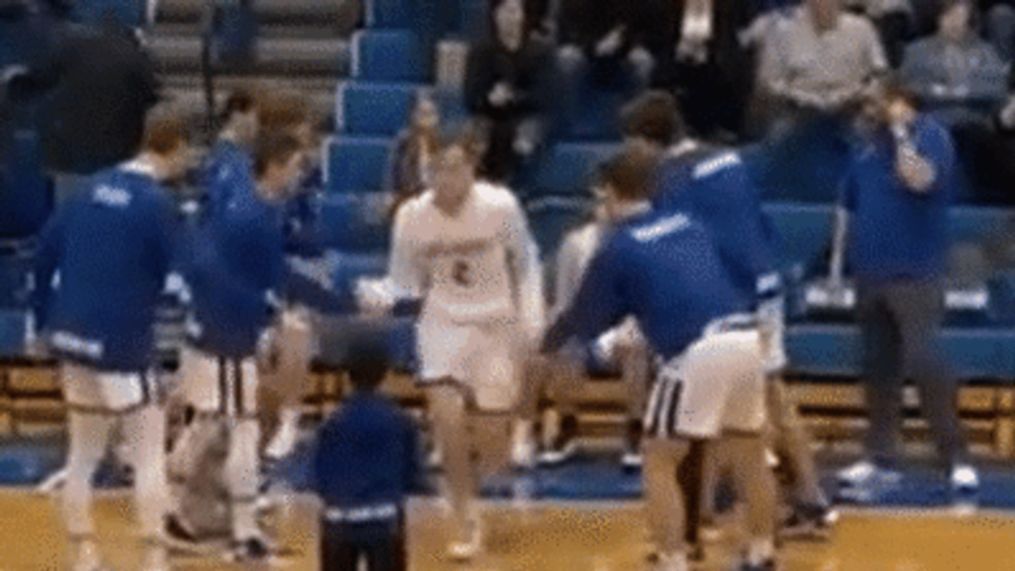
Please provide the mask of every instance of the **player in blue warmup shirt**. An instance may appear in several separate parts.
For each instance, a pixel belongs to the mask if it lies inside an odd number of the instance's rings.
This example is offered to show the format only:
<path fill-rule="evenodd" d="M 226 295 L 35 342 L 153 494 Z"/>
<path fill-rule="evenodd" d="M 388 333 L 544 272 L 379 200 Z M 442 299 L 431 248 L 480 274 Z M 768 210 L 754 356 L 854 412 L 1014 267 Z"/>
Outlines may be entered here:
<path fill-rule="evenodd" d="M 634 316 L 661 364 L 646 412 L 643 476 L 651 535 L 659 554 L 657 571 L 685 571 L 689 567 L 684 543 L 685 507 L 675 476 L 695 441 L 717 440 L 732 450 L 739 495 L 747 501 L 750 543 L 742 570 L 773 569 L 774 480 L 766 465 L 761 433 L 766 420 L 765 391 L 760 336 L 753 316 L 748 314 L 755 300 L 740 294 L 728 278 L 708 231 L 686 214 L 653 212 L 650 201 L 658 155 L 643 145 L 632 145 L 603 168 L 605 196 L 612 208 L 629 212 L 629 218 L 608 237 L 588 268 L 577 296 L 546 334 L 543 351 L 552 352 L 568 347 L 583 347 L 628 316 Z"/>
<path fill-rule="evenodd" d="M 954 146 L 948 130 L 929 116 L 918 112 L 913 95 L 900 85 L 888 84 L 867 108 L 873 123 L 864 143 L 854 150 L 846 183 L 844 202 L 849 221 L 846 255 L 857 286 L 857 313 L 865 349 L 864 372 L 870 420 L 867 448 L 868 457 L 840 473 L 840 486 L 862 488 L 869 484 L 898 483 L 899 477 L 894 465 L 898 454 L 902 382 L 911 377 L 920 391 L 920 400 L 944 463 L 950 467 L 953 490 L 962 494 L 975 492 L 980 484 L 977 472 L 969 463 L 966 443 L 956 410 L 957 384 L 938 344 L 937 334 L 944 312 L 944 286 L 949 243 L 947 211 L 956 194 L 957 176 Z"/>
<path fill-rule="evenodd" d="M 232 200 L 254 188 L 253 159 L 252 153 L 259 131 L 259 123 L 257 102 L 252 94 L 244 90 L 236 90 L 229 96 L 222 114 L 223 126 L 218 139 L 202 166 L 200 177 L 200 185 L 206 191 L 203 215 L 208 216 L 215 216 L 223 213 Z"/>
<path fill-rule="evenodd" d="M 407 494 L 424 488 L 425 471 L 422 467 L 418 430 L 414 422 L 389 399 L 376 393 L 388 370 L 388 361 L 382 339 L 353 341 L 349 351 L 348 376 L 354 391 L 338 411 L 325 421 L 318 433 L 313 454 L 314 491 L 322 499 L 320 564 L 323 571 L 346 571 L 360 569 L 359 562 L 363 560 L 368 571 L 403 571 L 407 569 L 405 504 Z"/>
<path fill-rule="evenodd" d="M 141 536 L 145 546 L 143 570 L 160 571 L 169 570 L 162 534 L 168 495 L 165 473 L 165 411 L 161 389 L 152 371 L 155 367 L 154 317 L 171 265 L 177 233 L 177 213 L 174 201 L 160 183 L 185 173 L 189 153 L 184 122 L 163 109 L 151 111 L 141 152 L 136 159 L 94 175 L 58 210 L 41 237 L 35 276 L 37 287 L 34 300 L 37 320 L 53 354 L 62 360 L 61 376 L 67 405 L 70 440 L 62 510 L 72 549 L 70 570 L 93 571 L 102 568 L 91 515 L 92 477 L 117 426 L 124 435 L 135 475 L 135 500 Z"/>
<path fill-rule="evenodd" d="M 180 263 L 188 292 L 190 311 L 186 328 L 190 346 L 181 359 L 187 397 L 202 419 L 212 423 L 225 419 L 230 429 L 229 450 L 224 470 L 230 496 L 235 557 L 244 561 L 261 560 L 269 555 L 269 546 L 257 523 L 256 504 L 258 490 L 260 429 L 257 416 L 258 358 L 269 356 L 269 334 L 279 309 L 279 293 L 286 283 L 282 206 L 302 171 L 302 146 L 290 136 L 269 134 L 260 138 L 254 153 L 255 190 L 245 197 L 238 193 L 222 214 L 207 219 L 192 235 Z M 186 532 L 186 522 L 177 521 Z"/>
<path fill-rule="evenodd" d="M 722 264 L 741 296 L 753 298 L 765 341 L 769 416 L 776 434 L 775 451 L 790 472 L 795 511 L 779 532 L 784 539 L 796 537 L 826 538 L 837 517 L 821 488 L 808 436 L 794 404 L 787 399 L 781 373 L 786 364 L 784 345 L 784 303 L 776 256 L 778 238 L 762 208 L 761 194 L 736 150 L 711 146 L 698 142 L 687 133 L 678 105 L 670 94 L 662 92 L 647 92 L 624 109 L 624 124 L 627 137 L 651 144 L 665 154 L 658 172 L 653 203 L 662 212 L 685 212 L 707 228 L 716 243 Z"/>

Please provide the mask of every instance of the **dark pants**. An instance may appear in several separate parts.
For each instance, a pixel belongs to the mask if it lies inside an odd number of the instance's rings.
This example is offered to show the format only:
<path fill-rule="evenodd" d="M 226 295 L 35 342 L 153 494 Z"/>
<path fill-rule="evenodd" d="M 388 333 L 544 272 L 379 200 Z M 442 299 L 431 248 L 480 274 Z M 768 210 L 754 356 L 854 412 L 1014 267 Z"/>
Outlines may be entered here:
<path fill-rule="evenodd" d="M 858 316 L 862 329 L 867 404 L 870 420 L 867 448 L 876 464 L 889 467 L 895 462 L 898 454 L 904 378 L 911 378 L 918 388 L 921 406 L 928 420 L 942 460 L 951 464 L 965 461 L 966 443 L 958 419 L 957 404 L 957 385 L 944 358 L 938 339 L 938 330 L 943 314 L 944 287 L 942 281 L 935 280 L 925 282 L 903 281 L 881 284 L 860 284 L 858 291 Z"/>
<path fill-rule="evenodd" d="M 402 522 L 364 524 L 356 525 L 321 522 L 321 571 L 359 571 L 359 564 L 361 560 L 365 561 L 367 571 L 407 571 L 406 541 Z"/>

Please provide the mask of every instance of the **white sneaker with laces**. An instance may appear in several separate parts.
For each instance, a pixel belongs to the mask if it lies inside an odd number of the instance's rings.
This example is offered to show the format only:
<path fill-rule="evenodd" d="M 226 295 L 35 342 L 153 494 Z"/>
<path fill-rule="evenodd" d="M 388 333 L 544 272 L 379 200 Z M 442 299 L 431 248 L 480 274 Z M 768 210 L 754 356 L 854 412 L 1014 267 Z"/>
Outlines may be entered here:
<path fill-rule="evenodd" d="M 841 487 L 859 487 L 876 482 L 887 485 L 895 484 L 901 481 L 901 474 L 895 471 L 881 468 L 868 460 L 862 460 L 840 471 L 837 476 L 838 482 Z"/>
<path fill-rule="evenodd" d="M 952 488 L 959 491 L 974 492 L 979 489 L 980 483 L 978 473 L 975 468 L 967 464 L 960 464 L 953 467 L 951 474 L 951 482 Z"/>

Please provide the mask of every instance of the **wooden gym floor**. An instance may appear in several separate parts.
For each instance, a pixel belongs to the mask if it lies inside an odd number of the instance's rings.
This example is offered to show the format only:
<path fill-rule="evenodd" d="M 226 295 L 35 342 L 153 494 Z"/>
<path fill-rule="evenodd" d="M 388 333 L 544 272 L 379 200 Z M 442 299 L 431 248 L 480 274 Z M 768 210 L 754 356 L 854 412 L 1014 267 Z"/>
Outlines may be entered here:
<path fill-rule="evenodd" d="M 640 571 L 646 568 L 646 533 L 638 504 L 488 504 L 485 510 L 488 553 L 469 565 L 453 565 L 442 558 L 443 516 L 435 501 L 414 501 L 410 515 L 412 571 Z M 891 513 L 858 511 L 846 513 L 831 543 L 791 544 L 780 553 L 784 571 L 1005 571 L 1015 569 L 1015 514 L 989 514 L 962 518 L 942 512 Z M 53 500 L 18 490 L 0 491 L 0 571 L 55 571 L 63 568 L 65 544 Z M 103 550 L 116 571 L 137 570 L 139 559 L 132 537 L 128 503 L 120 493 L 100 499 L 97 515 Z M 290 560 L 277 562 L 271 569 L 315 570 L 316 534 L 312 503 L 303 497 L 278 515 L 281 542 L 303 554 Z M 240 570 L 215 558 L 176 560 L 180 571 Z M 709 547 L 709 562 L 702 570 L 717 571 L 730 568 L 729 550 L 721 544 Z"/>

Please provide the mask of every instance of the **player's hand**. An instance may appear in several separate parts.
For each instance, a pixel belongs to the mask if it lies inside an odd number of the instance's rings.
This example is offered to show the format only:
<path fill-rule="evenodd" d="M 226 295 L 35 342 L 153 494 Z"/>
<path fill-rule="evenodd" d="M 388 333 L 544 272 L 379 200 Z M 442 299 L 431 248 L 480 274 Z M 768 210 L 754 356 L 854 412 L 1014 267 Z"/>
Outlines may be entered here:
<path fill-rule="evenodd" d="M 394 306 L 395 301 L 390 284 L 386 279 L 377 279 L 363 278 L 356 283 L 355 294 L 359 310 L 367 316 L 374 317 L 386 316 Z"/>

